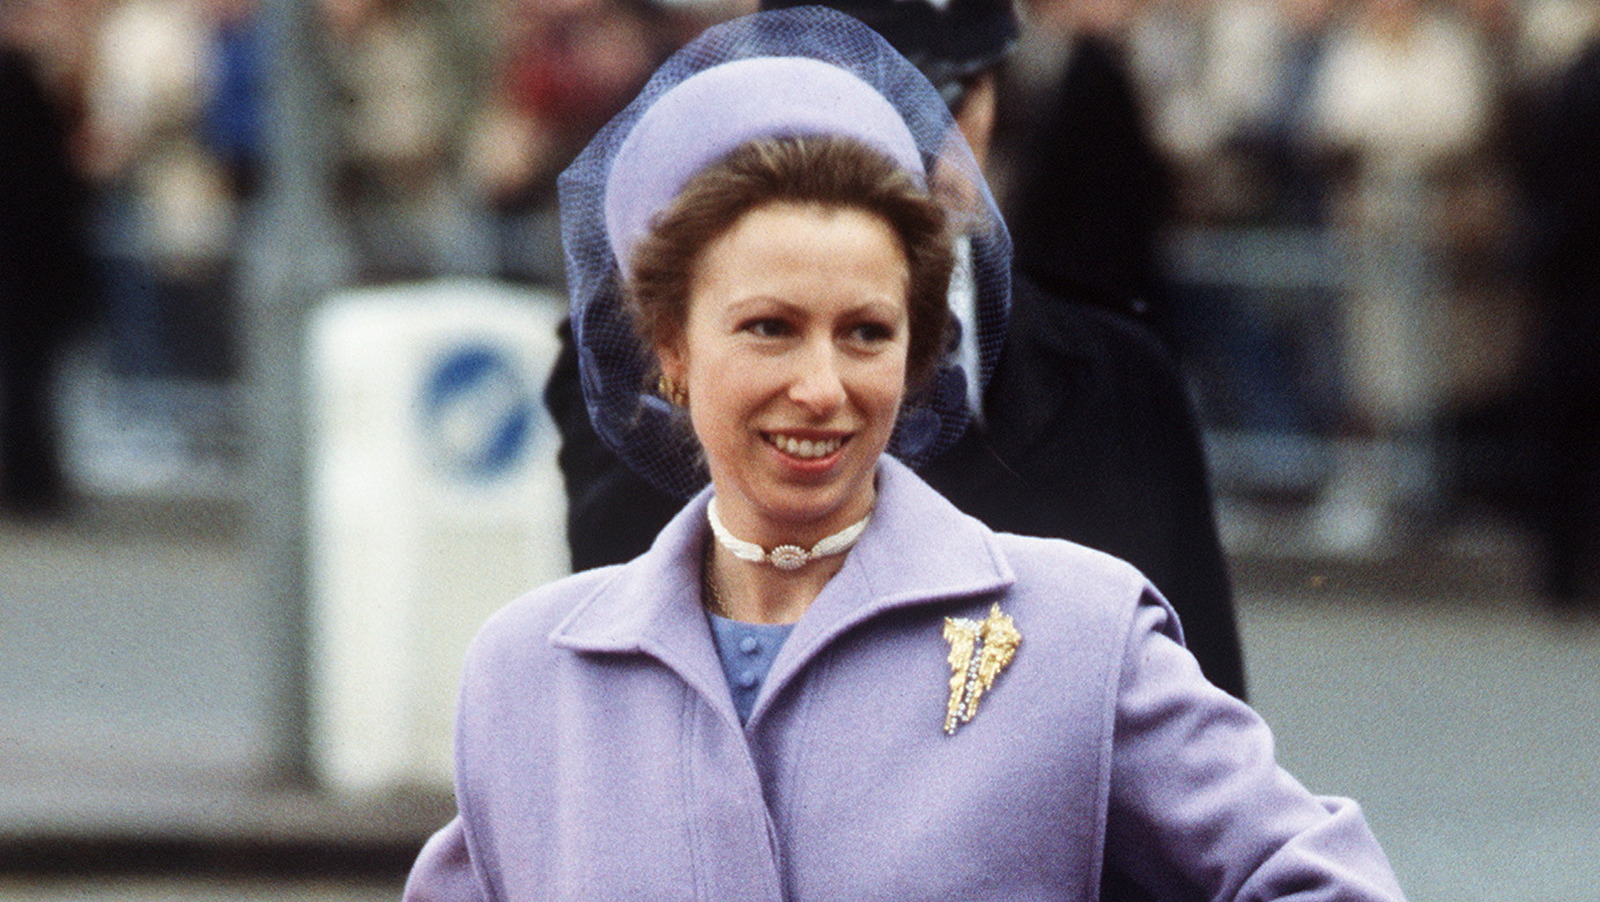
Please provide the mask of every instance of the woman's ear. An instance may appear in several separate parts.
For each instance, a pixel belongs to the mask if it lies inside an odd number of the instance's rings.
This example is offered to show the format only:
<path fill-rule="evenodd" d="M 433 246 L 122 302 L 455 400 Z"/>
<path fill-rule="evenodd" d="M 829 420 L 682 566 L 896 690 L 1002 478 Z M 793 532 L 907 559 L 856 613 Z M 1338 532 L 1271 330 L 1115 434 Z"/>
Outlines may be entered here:
<path fill-rule="evenodd" d="M 656 344 L 655 351 L 662 376 L 681 385 L 687 374 L 687 353 L 683 346 L 682 331 Z"/>
<path fill-rule="evenodd" d="M 656 387 L 657 393 L 676 408 L 687 409 L 689 402 L 688 388 L 684 380 L 686 376 L 686 360 L 678 342 L 670 345 L 658 345 L 656 352 L 660 373 Z"/>

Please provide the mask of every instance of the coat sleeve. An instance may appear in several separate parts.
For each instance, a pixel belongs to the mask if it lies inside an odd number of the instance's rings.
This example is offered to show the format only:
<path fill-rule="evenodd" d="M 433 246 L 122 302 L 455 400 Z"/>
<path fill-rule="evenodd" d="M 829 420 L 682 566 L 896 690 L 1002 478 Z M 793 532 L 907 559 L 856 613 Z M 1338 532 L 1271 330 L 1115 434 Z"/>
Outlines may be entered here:
<path fill-rule="evenodd" d="M 404 902 L 489 902 L 490 896 L 481 882 L 473 865 L 462 819 L 458 816 L 430 838 L 423 848 L 407 879 L 403 897 Z"/>
<path fill-rule="evenodd" d="M 1315 797 L 1276 763 L 1270 730 L 1251 708 L 1205 682 L 1193 657 L 1182 647 L 1175 615 L 1152 590 L 1136 610 L 1116 704 L 1106 842 L 1108 863 L 1160 898 L 1203 898 L 1257 902 L 1280 899 L 1313 902 L 1401 902 L 1404 898 L 1387 860 L 1354 801 Z"/>

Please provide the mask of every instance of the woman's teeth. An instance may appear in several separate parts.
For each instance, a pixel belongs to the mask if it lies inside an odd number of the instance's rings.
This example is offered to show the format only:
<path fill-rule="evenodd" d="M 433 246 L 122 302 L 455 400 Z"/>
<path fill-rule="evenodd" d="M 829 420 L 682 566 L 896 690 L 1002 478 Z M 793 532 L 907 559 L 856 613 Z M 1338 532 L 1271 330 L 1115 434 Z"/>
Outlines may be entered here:
<path fill-rule="evenodd" d="M 826 457 L 839 449 L 845 439 L 838 437 L 815 441 L 774 434 L 769 436 L 770 443 L 785 453 L 799 458 L 812 459 Z"/>

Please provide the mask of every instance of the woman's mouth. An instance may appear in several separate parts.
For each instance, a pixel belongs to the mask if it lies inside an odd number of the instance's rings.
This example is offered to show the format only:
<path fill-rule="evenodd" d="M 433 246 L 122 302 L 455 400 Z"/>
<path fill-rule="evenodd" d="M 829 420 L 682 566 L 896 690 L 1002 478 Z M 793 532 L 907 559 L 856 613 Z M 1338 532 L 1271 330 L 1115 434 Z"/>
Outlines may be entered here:
<path fill-rule="evenodd" d="M 819 439 L 809 439 L 778 433 L 763 433 L 763 438 L 776 449 L 790 456 L 805 460 L 814 460 L 829 457 L 839 450 L 846 440 L 848 436 L 837 436 Z"/>

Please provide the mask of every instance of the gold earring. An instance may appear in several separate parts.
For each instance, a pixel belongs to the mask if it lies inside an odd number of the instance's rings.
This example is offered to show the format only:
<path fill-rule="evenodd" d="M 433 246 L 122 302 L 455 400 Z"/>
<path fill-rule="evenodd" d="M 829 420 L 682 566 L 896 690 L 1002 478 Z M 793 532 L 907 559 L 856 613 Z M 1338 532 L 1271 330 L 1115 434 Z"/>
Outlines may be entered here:
<path fill-rule="evenodd" d="M 659 394 L 670 403 L 678 407 L 687 408 L 689 403 L 688 391 L 685 387 L 674 380 L 663 374 L 658 378 L 657 389 Z"/>

